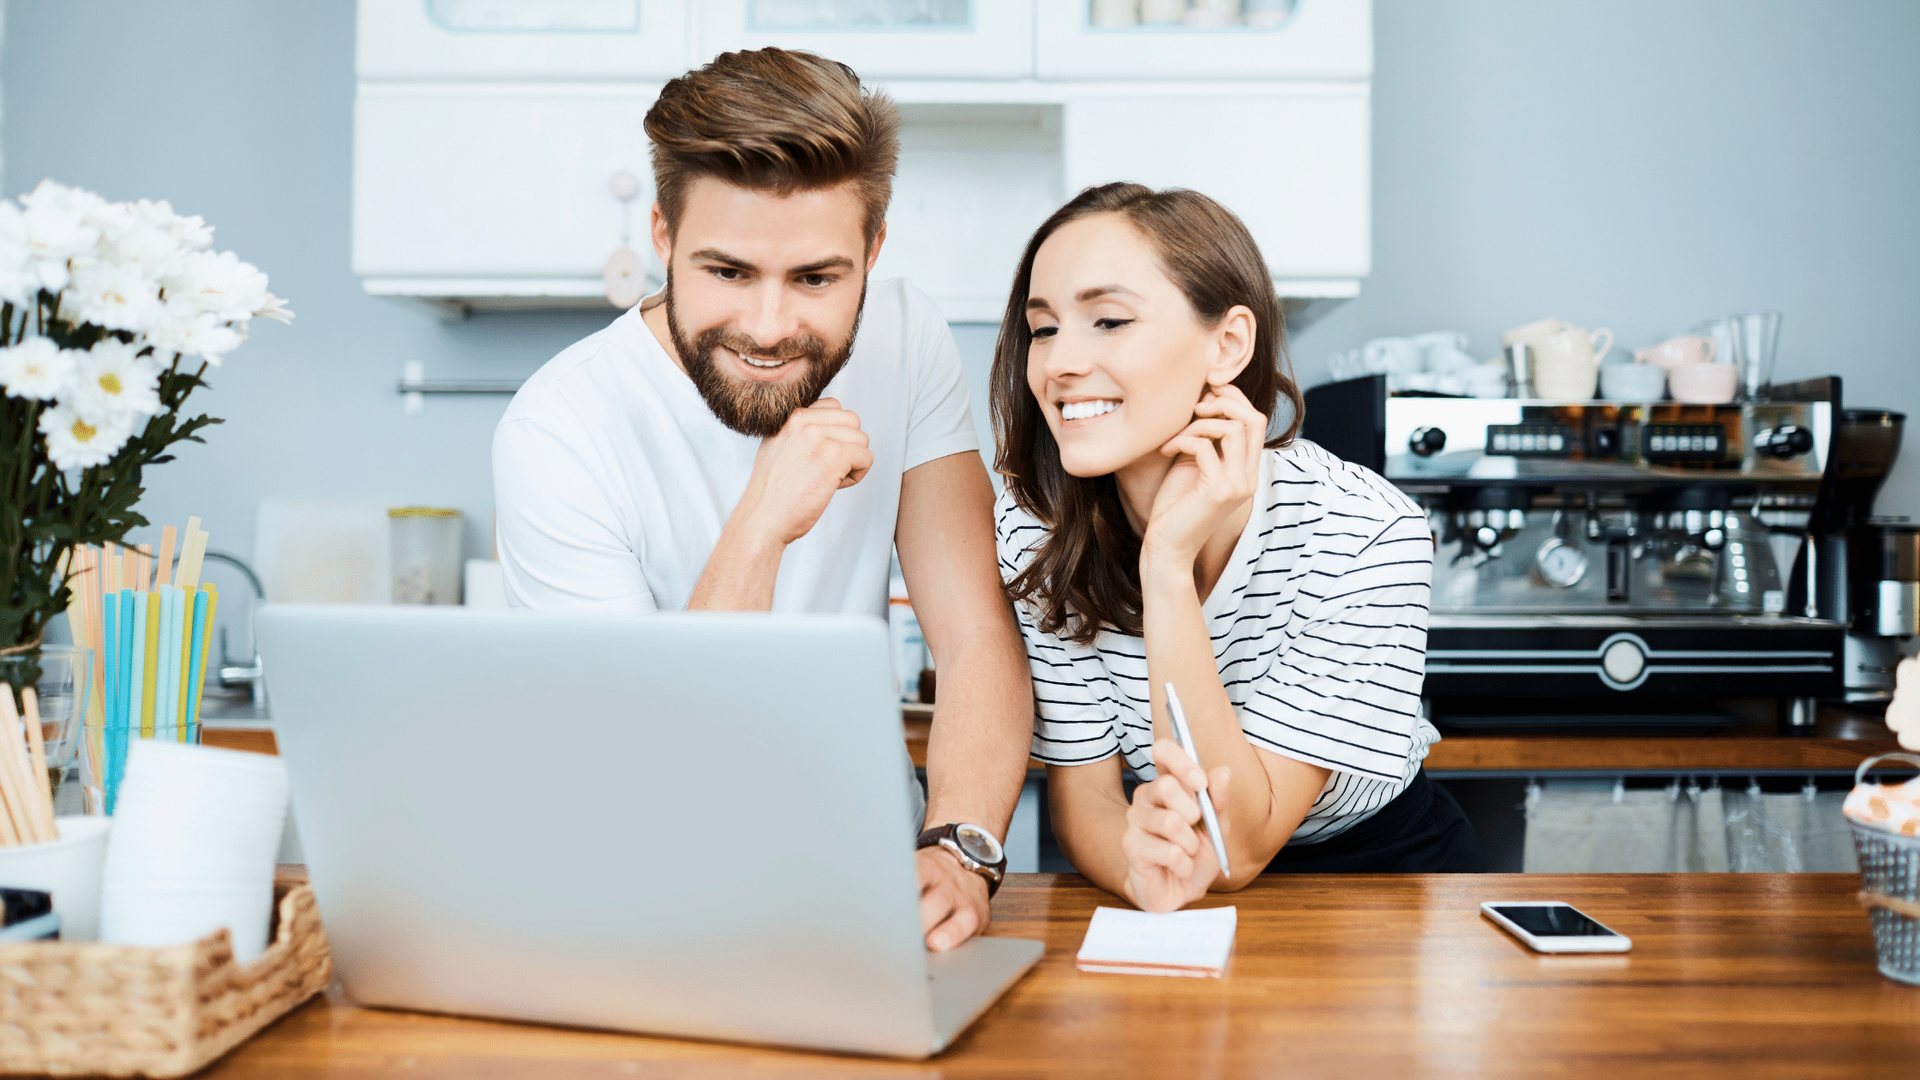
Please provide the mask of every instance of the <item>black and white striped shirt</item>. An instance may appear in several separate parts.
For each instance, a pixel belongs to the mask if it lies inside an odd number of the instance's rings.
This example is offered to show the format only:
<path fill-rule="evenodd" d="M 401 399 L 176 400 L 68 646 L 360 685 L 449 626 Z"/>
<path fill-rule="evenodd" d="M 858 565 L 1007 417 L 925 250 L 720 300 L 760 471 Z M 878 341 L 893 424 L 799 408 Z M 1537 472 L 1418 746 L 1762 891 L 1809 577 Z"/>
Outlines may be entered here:
<path fill-rule="evenodd" d="M 1408 787 L 1438 734 L 1421 714 L 1432 552 L 1428 523 L 1418 507 L 1382 478 L 1303 440 L 1261 455 L 1261 496 L 1220 580 L 1202 605 L 1221 677 L 1246 735 L 1254 746 L 1332 770 L 1332 775 L 1289 845 L 1328 839 L 1369 817 Z M 1082 765 L 1118 754 L 1142 779 L 1154 778 L 1148 676 L 1143 639 L 1106 630 L 1086 647 L 1040 631 L 1025 603 L 1015 605 L 1033 673 L 1037 715 L 1031 754 L 1050 765 Z M 995 510 L 1002 575 L 1009 580 L 1025 567 L 1045 529 L 1004 494 Z"/>

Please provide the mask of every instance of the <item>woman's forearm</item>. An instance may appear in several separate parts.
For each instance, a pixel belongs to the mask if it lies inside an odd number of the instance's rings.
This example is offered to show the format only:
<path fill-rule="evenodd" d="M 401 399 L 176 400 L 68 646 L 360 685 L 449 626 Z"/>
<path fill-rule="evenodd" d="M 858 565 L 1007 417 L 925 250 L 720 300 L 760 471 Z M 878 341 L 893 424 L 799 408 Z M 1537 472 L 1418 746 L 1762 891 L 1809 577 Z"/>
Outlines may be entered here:
<path fill-rule="evenodd" d="M 1128 805 L 1122 784 L 1118 757 L 1088 766 L 1049 766 L 1048 789 L 1053 831 L 1065 855 L 1075 869 L 1098 886 L 1140 907 L 1139 899 L 1131 894 L 1130 873 L 1122 842 L 1128 825 Z"/>
<path fill-rule="evenodd" d="M 1246 737 L 1222 683 L 1191 566 L 1181 567 L 1143 559 L 1142 574 L 1145 640 L 1156 738 L 1173 738 L 1162 685 L 1171 680 L 1178 690 L 1202 768 L 1210 770 L 1225 764 L 1232 769 L 1227 805 L 1219 808 L 1231 823 L 1225 838 L 1234 880 L 1217 882 L 1215 888 L 1242 886 L 1266 865 L 1300 823 L 1274 821 L 1275 800 L 1270 778 L 1256 750 Z"/>

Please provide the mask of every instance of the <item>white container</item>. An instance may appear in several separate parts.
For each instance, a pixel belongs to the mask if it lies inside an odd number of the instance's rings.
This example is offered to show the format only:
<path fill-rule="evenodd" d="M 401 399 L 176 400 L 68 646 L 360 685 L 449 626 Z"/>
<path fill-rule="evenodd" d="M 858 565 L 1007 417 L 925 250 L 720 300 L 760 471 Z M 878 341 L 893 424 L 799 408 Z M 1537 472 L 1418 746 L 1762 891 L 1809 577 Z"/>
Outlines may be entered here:
<path fill-rule="evenodd" d="M 265 949 L 276 855 L 282 840 L 290 799 L 284 761 L 268 755 L 152 740 L 133 741 L 101 876 L 100 938 L 108 943 L 159 946 L 191 942 L 222 927 L 229 929 L 235 958 L 245 965 Z"/>
<path fill-rule="evenodd" d="M 0 849 L 0 887 L 45 891 L 52 894 L 54 911 L 59 916 L 61 940 L 68 942 L 91 942 L 98 938 L 102 870 L 111 818 L 95 816 L 68 816 L 55 819 L 60 839 L 50 843 Z"/>
<path fill-rule="evenodd" d="M 389 510 L 394 602 L 400 604 L 448 605 L 460 603 L 463 571 L 462 550 L 463 518 L 458 510 L 419 507 L 408 507 Z"/>

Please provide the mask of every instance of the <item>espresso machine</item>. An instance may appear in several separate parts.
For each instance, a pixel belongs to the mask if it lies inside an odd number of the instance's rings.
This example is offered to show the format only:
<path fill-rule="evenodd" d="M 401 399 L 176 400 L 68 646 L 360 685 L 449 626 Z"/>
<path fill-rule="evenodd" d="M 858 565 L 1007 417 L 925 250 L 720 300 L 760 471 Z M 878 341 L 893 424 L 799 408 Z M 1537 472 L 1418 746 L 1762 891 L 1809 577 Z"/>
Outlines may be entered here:
<path fill-rule="evenodd" d="M 1893 694 L 1896 667 L 1905 649 L 1920 632 L 1920 527 L 1904 516 L 1873 516 L 1875 499 L 1898 454 L 1905 416 L 1889 410 L 1850 408 L 1841 412 L 1833 443 L 1833 463 L 1811 515 L 1811 540 L 1797 553 L 1789 577 L 1789 608 L 1848 625 L 1843 665 L 1846 702 L 1858 706 L 1884 706 Z"/>
<path fill-rule="evenodd" d="M 1828 476 L 1840 380 L 1822 379 L 1771 389 L 1765 400 L 1709 405 L 1387 395 L 1384 377 L 1371 376 L 1309 389 L 1303 434 L 1332 452 L 1380 473 L 1426 509 L 1435 545 L 1425 691 L 1436 724 L 1466 730 L 1583 728 L 1711 731 L 1737 722 L 1714 699 L 1774 698 L 1784 732 L 1811 733 L 1819 698 L 1840 696 L 1848 626 L 1829 613 L 1794 603 L 1782 565 L 1814 524 Z"/>

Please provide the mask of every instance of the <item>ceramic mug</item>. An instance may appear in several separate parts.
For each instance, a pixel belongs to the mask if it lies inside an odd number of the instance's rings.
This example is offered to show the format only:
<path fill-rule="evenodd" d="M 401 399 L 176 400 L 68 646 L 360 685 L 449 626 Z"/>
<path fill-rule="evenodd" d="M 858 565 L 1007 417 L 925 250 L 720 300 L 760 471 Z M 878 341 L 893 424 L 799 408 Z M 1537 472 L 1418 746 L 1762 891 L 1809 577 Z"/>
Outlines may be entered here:
<path fill-rule="evenodd" d="M 1688 363 L 1673 366 L 1668 371 L 1668 386 L 1675 401 L 1691 404 L 1724 404 L 1733 401 L 1738 385 L 1738 369 L 1735 365 L 1722 363 Z"/>
<path fill-rule="evenodd" d="M 1536 352 L 1533 375 L 1533 385 L 1537 396 L 1543 399 L 1568 400 L 1591 400 L 1595 392 L 1600 359 L 1612 345 L 1613 335 L 1607 328 L 1591 332 L 1579 327 L 1568 327 L 1550 334 Z"/>
<path fill-rule="evenodd" d="M 1717 359 L 1725 363 L 1729 358 L 1720 355 L 1716 342 L 1708 337 L 1696 334 L 1687 334 L 1674 337 L 1648 348 L 1633 350 L 1635 358 L 1641 364 L 1653 364 L 1670 369 L 1680 364 L 1713 362 Z"/>
<path fill-rule="evenodd" d="M 1655 402 L 1664 398 L 1667 370 L 1657 365 L 1633 363 L 1618 364 L 1602 364 L 1599 369 L 1600 396 L 1604 400 L 1619 402 Z"/>
<path fill-rule="evenodd" d="M 1537 358 L 1544 349 L 1547 340 L 1552 334 L 1569 329 L 1573 329 L 1571 325 L 1558 318 L 1545 318 L 1506 331 L 1499 338 L 1503 350 L 1511 345 L 1522 342 L 1528 345 Z"/>

